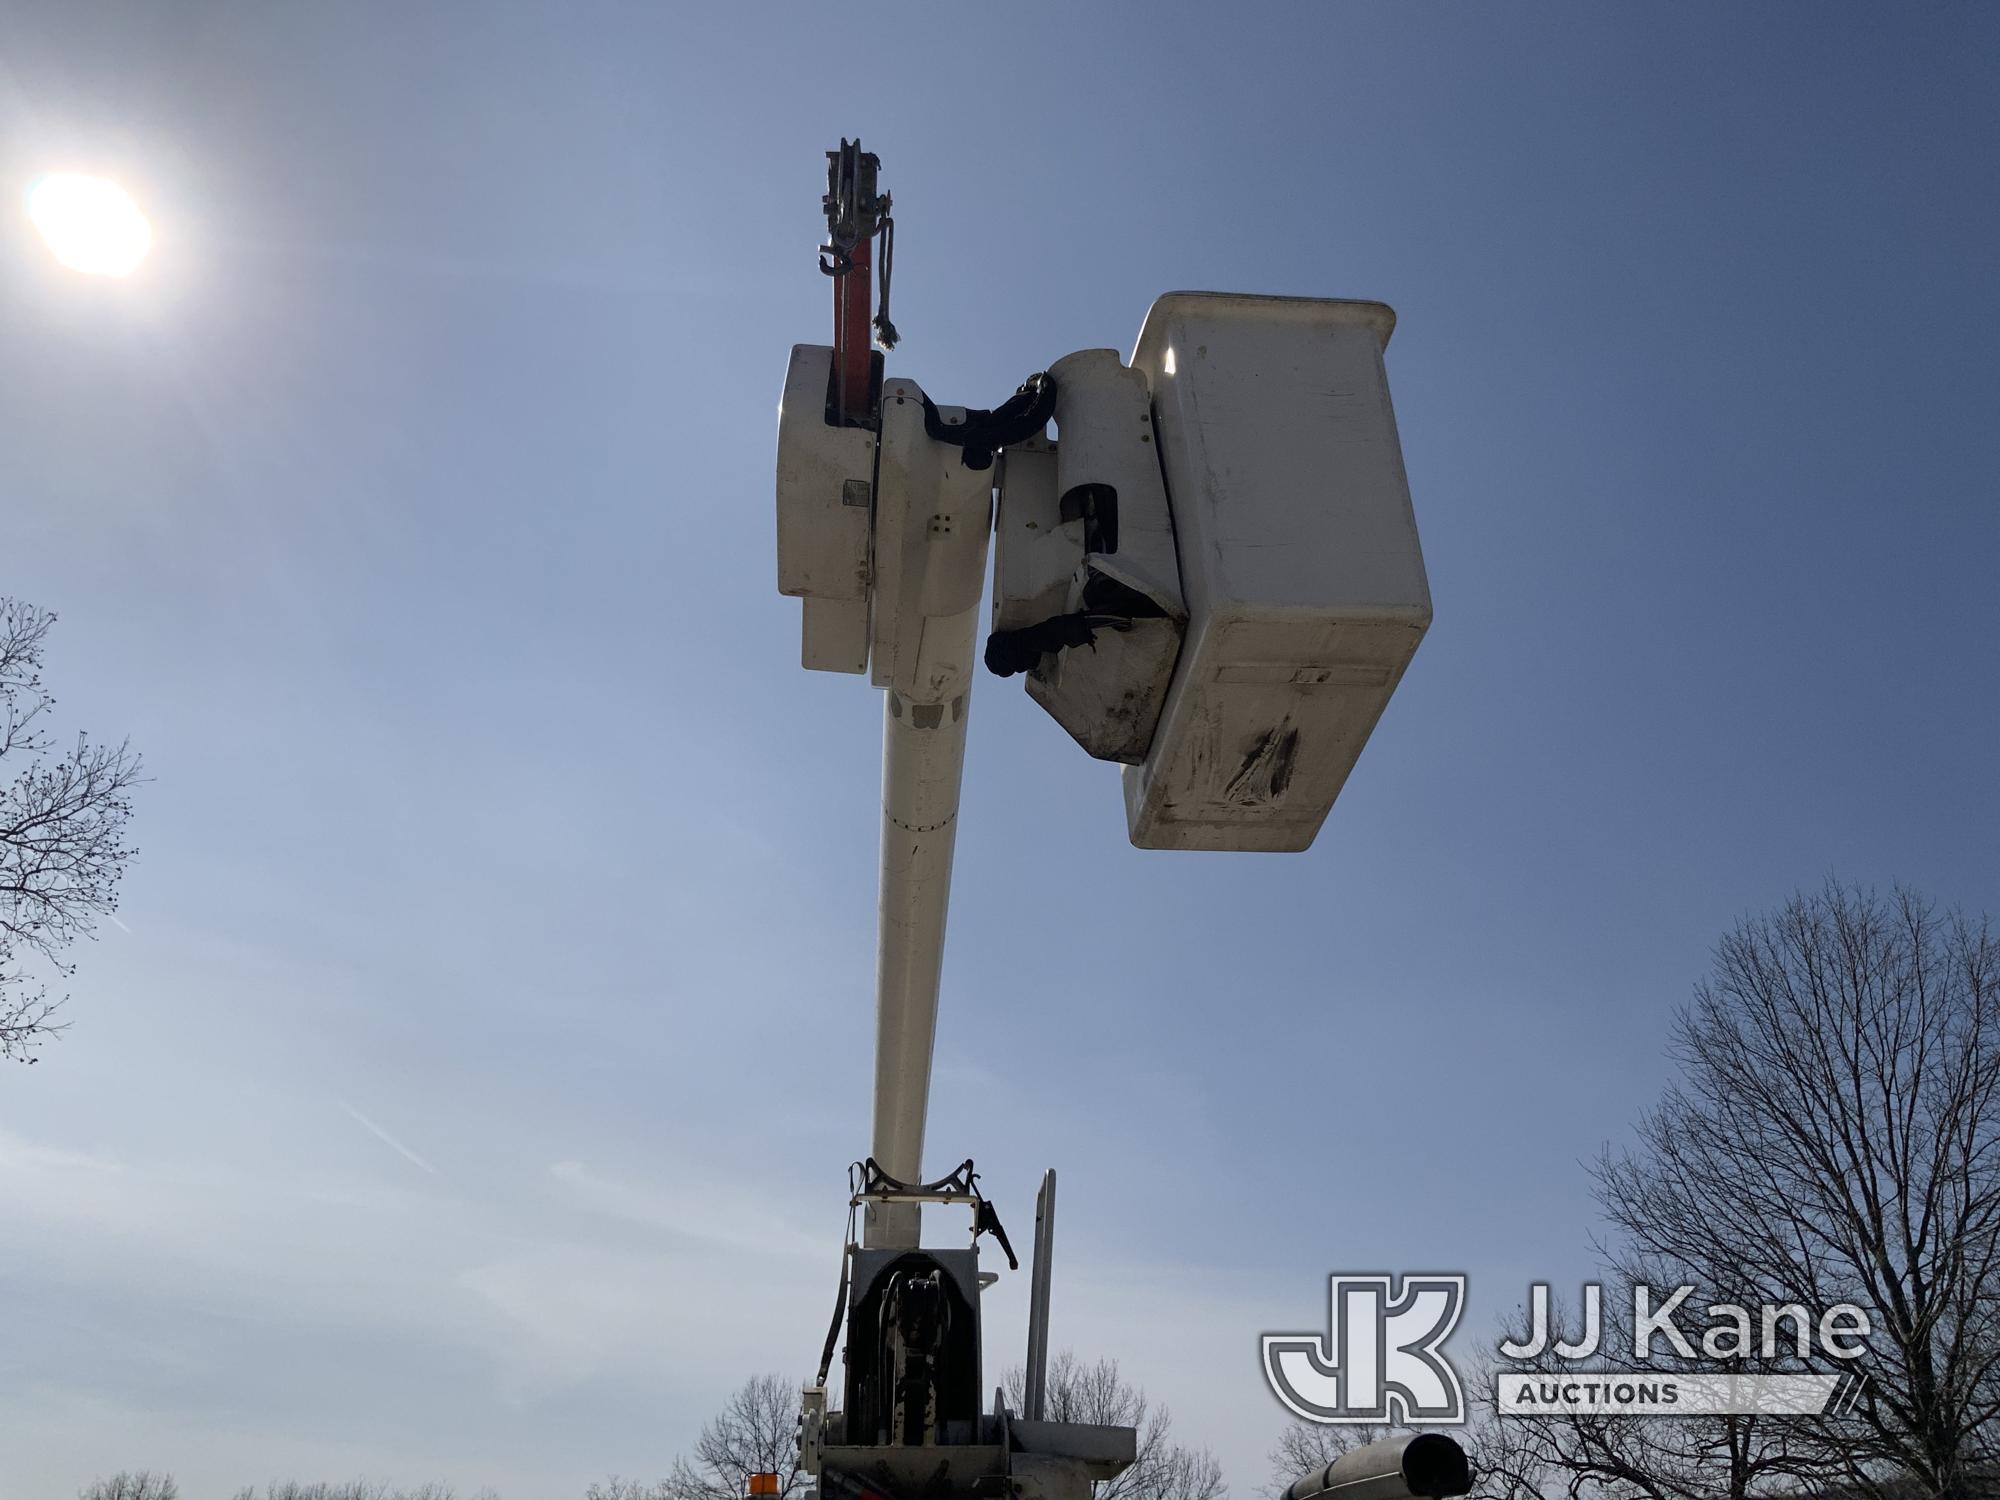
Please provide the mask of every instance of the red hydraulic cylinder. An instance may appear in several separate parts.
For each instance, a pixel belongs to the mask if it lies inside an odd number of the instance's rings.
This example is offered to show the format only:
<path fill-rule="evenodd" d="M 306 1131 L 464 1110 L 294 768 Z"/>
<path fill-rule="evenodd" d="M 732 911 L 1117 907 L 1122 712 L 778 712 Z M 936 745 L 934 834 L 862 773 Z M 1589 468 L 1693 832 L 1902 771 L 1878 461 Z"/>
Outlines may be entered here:
<path fill-rule="evenodd" d="M 834 315 L 833 404 L 838 425 L 867 424 L 871 421 L 870 398 L 872 367 L 871 328 L 872 306 L 872 242 L 864 237 L 851 248 L 849 268 L 834 278 Z"/>

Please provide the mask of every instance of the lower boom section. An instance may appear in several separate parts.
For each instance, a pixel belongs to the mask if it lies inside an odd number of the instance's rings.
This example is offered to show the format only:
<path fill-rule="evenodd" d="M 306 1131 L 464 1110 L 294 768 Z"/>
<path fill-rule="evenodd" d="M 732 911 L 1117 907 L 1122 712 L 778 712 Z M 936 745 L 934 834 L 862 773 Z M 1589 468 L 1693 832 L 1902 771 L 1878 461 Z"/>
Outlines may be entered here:
<path fill-rule="evenodd" d="M 885 693 L 883 796 L 873 1156 L 886 1174 L 905 1181 L 919 1180 L 937 1015 L 940 977 L 966 737 L 967 694 L 930 706 L 909 701 L 892 689 Z M 919 1243 L 919 1206 L 914 1203 L 870 1204 L 864 1237 L 870 1246 L 909 1249 Z"/>

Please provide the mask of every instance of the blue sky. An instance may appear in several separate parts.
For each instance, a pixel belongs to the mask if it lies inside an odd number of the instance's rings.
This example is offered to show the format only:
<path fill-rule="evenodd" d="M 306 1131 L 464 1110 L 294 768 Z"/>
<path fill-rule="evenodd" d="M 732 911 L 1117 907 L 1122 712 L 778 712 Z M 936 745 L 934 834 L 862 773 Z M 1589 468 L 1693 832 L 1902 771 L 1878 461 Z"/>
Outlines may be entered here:
<path fill-rule="evenodd" d="M 1280 1421 L 1255 1367 L 1258 1332 L 1312 1324 L 1331 1270 L 1467 1270 L 1473 1343 L 1534 1279 L 1583 1276 L 1594 1222 L 1580 1167 L 1662 1085 L 1661 1028 L 1727 924 L 1833 872 L 1994 909 L 2000 627 L 1994 162 L 2000 161 L 2000 21 L 1985 7 L 1704 6 L 880 7 L 843 22 L 825 7 L 213 6 L 7 5 L 0 58 L 0 586 L 60 612 L 47 663 L 65 726 L 133 736 L 149 761 L 122 921 L 84 951 L 66 1038 L 0 1084 L 0 1493 L 40 1499 L 122 1465 L 174 1468 L 192 1497 L 275 1476 L 442 1477 L 555 1500 L 612 1470 L 658 1474 L 743 1375 L 809 1368 L 834 1289 L 846 1163 L 866 1145 L 880 705 L 863 683 L 795 669 L 796 606 L 773 589 L 773 416 L 789 345 L 827 337 L 827 287 L 813 266 L 825 149 L 858 132 L 898 203 L 895 369 L 943 400 L 986 406 L 1071 349 L 1130 345 L 1150 299 L 1176 287 L 1385 299 L 1401 317 L 1387 360 L 1437 609 L 1434 627 L 1313 852 L 1299 858 L 1143 853 L 1126 846 L 1117 785 L 1009 682 L 981 681 L 973 729 L 927 1164 L 974 1156 L 1021 1242 L 1042 1168 L 1063 1173 L 1055 1341 L 1119 1358 L 1249 1494 Z M 29 180 L 59 166 L 118 176 L 154 217 L 157 252 L 129 283 L 84 282 L 52 263 L 17 207 Z M 988 1294 L 989 1370 L 1018 1359 L 1024 1276 Z"/>

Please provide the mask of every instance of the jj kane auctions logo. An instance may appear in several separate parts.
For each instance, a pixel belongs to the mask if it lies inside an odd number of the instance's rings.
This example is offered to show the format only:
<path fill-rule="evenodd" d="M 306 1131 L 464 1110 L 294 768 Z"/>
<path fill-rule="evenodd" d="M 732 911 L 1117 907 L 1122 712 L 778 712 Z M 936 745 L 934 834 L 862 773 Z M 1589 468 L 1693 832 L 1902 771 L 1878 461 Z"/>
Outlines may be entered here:
<path fill-rule="evenodd" d="M 1866 1378 L 1853 1372 L 1755 1372 L 1733 1367 L 1744 1359 L 1853 1362 L 1866 1354 L 1870 1323 L 1865 1309 L 1843 1302 L 1815 1315 L 1801 1304 L 1710 1304 L 1703 1327 L 1689 1327 L 1691 1286 L 1679 1286 L 1662 1298 L 1644 1284 L 1633 1287 L 1631 1360 L 1640 1365 L 1658 1356 L 1685 1361 L 1714 1360 L 1716 1367 L 1583 1368 L 1571 1362 L 1596 1360 L 1603 1344 L 1602 1287 L 1592 1283 L 1583 1287 L 1583 1326 L 1574 1342 L 1551 1330 L 1549 1286 L 1532 1285 L 1528 1337 L 1500 1342 L 1494 1406 L 1502 1417 L 1569 1412 L 1672 1416 L 1759 1413 L 1773 1415 L 1837 1414 L 1853 1408 Z M 1266 1334 L 1261 1338 L 1264 1376 L 1280 1402 L 1295 1415 L 1318 1424 L 1463 1424 L 1467 1415 L 1460 1376 L 1442 1347 L 1461 1319 L 1467 1287 L 1464 1275 L 1335 1274 L 1331 1279 L 1327 1332 Z M 1551 1351 L 1558 1361 L 1553 1371 L 1535 1367 Z"/>

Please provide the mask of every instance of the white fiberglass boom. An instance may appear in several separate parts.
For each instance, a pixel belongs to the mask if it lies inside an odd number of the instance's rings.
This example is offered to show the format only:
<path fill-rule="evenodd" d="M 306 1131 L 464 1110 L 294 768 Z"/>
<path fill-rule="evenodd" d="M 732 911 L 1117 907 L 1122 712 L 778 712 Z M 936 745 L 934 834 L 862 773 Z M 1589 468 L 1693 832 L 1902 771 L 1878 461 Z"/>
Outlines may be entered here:
<path fill-rule="evenodd" d="M 926 427 L 964 417 L 956 408 L 940 413 L 908 379 L 881 382 L 876 430 L 829 425 L 822 414 L 836 355 L 824 346 L 795 347 L 780 424 L 780 584 L 806 599 L 804 661 L 810 666 L 869 673 L 885 693 L 876 1066 L 872 1155 L 883 1172 L 906 1183 L 919 1181 L 971 685 L 979 650 L 980 614 L 992 518 L 992 470 L 960 444 L 935 439 Z M 919 1210 L 913 1202 L 873 1207 L 865 1229 L 869 1245 L 916 1246 Z"/>
<path fill-rule="evenodd" d="M 884 1172 L 906 1183 L 920 1180 L 943 953 L 966 738 L 967 693 L 944 705 L 932 729 L 919 728 L 912 722 L 919 705 L 902 701 L 891 689 L 885 706 L 877 990 L 877 1032 L 872 1155 Z M 914 1247 L 918 1242 L 918 1205 L 898 1203 L 873 1210 L 866 1228 L 866 1243 Z"/>
<path fill-rule="evenodd" d="M 990 474 L 964 468 L 962 449 L 930 439 L 924 427 L 924 398 L 913 382 L 897 380 L 883 384 L 875 502 L 873 673 L 885 692 L 873 1155 L 885 1174 L 908 1183 L 919 1182 L 969 709 L 991 520 Z M 914 1247 L 918 1242 L 918 1205 L 897 1203 L 872 1210 L 866 1228 L 867 1244 Z"/>

